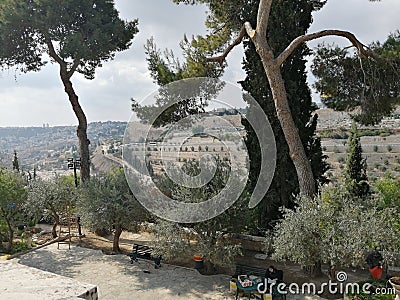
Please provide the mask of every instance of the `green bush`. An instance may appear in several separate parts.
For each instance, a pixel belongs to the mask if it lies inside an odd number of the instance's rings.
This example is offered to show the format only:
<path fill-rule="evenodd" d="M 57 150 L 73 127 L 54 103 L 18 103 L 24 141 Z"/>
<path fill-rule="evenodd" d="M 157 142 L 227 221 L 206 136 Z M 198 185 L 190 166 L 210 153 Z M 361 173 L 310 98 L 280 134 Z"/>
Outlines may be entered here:
<path fill-rule="evenodd" d="M 25 242 L 17 241 L 12 244 L 12 248 L 10 252 L 9 250 L 10 255 L 11 254 L 26 251 L 30 249 L 28 246 L 29 245 Z M 1 243 L 0 246 L 0 252 L 9 252 L 4 247 Z"/>
<path fill-rule="evenodd" d="M 358 282 L 358 284 L 360 288 L 360 293 L 356 294 L 351 294 L 351 293 L 348 295 L 350 299 L 354 299 L 354 295 L 355 297 L 357 295 L 360 299 L 365 300 L 391 300 L 395 299 L 395 295 L 393 294 L 376 294 L 376 291 L 379 287 L 379 289 L 386 288 L 390 287 L 385 279 L 371 279 L 367 280 Z M 366 284 L 370 284 L 370 288 L 367 290 L 371 293 L 364 293 L 362 287 Z"/>
<path fill-rule="evenodd" d="M 391 133 L 392 135 L 392 131 L 391 131 L 387 129 L 360 129 L 359 132 L 359 136 L 378 136 L 385 137 L 390 135 Z"/>

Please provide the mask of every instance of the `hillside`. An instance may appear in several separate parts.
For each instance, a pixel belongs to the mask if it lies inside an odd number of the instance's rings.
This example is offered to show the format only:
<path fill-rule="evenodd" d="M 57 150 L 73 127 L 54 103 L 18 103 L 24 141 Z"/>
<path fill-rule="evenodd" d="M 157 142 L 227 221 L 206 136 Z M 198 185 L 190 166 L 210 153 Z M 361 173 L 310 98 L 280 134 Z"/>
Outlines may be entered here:
<path fill-rule="evenodd" d="M 32 171 L 35 165 L 43 173 L 63 173 L 68 172 L 66 161 L 68 157 L 78 157 L 77 139 L 74 126 L 60 126 L 52 127 L 0 128 L 0 166 L 12 167 L 13 150 L 17 150 L 21 169 L 28 171 Z M 400 174 L 400 118 L 395 113 L 392 117 L 386 118 L 377 126 L 367 127 L 360 127 L 361 141 L 368 166 L 368 174 L 371 179 L 377 178 L 388 172 L 398 175 Z M 317 133 L 321 138 L 323 150 L 327 157 L 332 169 L 328 171 L 328 177 L 337 177 L 345 166 L 348 131 L 352 121 L 348 114 L 324 108 L 317 111 L 319 118 Z M 91 152 L 101 148 L 105 154 L 120 154 L 123 137 L 127 122 L 90 122 L 88 129 L 88 135 L 91 142 Z M 207 149 L 215 154 L 226 155 L 218 152 L 222 145 L 216 148 L 215 139 L 188 139 L 189 144 L 183 147 L 182 161 L 197 157 L 201 146 L 203 152 Z M 223 128 L 224 121 L 220 124 L 212 118 L 208 119 L 204 125 L 211 128 L 218 127 L 216 132 L 225 142 L 231 139 L 232 131 Z M 111 165 L 107 160 L 101 159 L 101 152 L 92 158 L 94 170 L 106 171 Z M 243 131 L 239 115 L 225 116 L 238 130 Z M 158 152 L 152 149 L 151 156 L 155 169 L 162 169 Z M 138 123 L 136 129 L 145 136 L 146 127 Z M 170 151 L 174 152 L 175 146 L 166 146 Z M 172 145 L 177 141 L 172 140 L 167 142 Z M 186 134 L 191 134 L 189 130 Z"/>
<path fill-rule="evenodd" d="M 66 170 L 66 159 L 69 157 L 78 157 L 78 140 L 76 136 L 76 126 L 67 126 L 47 127 L 14 127 L 0 128 L 0 166 L 11 167 L 11 163 L 14 150 L 17 151 L 21 169 L 28 171 L 33 169 L 35 165 L 40 170 L 53 171 Z M 88 137 L 91 142 L 91 152 L 100 144 L 112 140 L 122 140 L 126 126 L 126 122 L 110 122 L 97 122 L 88 124 Z"/>

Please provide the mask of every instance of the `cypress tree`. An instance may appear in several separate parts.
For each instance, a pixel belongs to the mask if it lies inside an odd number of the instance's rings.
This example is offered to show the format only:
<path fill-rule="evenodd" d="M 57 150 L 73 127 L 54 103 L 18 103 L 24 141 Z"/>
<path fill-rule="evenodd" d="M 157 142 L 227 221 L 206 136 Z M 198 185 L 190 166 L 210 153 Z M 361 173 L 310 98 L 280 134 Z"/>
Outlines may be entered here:
<path fill-rule="evenodd" d="M 353 121 L 348 142 L 348 155 L 346 163 L 345 182 L 347 190 L 355 197 L 363 198 L 368 195 L 370 190 L 366 171 L 367 167 L 366 159 L 362 157 L 362 147 L 360 142 L 360 138 L 358 132 L 357 125 Z"/>
<path fill-rule="evenodd" d="M 13 170 L 14 170 L 18 172 L 20 171 L 19 167 L 19 163 L 18 159 L 17 152 L 18 151 L 14 150 L 14 157 L 12 162 L 13 166 Z"/>

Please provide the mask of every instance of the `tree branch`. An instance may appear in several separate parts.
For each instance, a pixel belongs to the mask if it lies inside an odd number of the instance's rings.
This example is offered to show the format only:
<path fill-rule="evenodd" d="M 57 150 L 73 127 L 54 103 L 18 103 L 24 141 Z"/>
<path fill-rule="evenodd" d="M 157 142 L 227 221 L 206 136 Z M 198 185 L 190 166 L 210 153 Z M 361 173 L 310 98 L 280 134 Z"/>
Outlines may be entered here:
<path fill-rule="evenodd" d="M 253 38 L 255 34 L 255 30 L 254 30 L 249 22 L 245 22 L 245 23 L 242 27 L 237 38 L 235 39 L 231 45 L 229 45 L 222 55 L 216 57 L 208 58 L 207 61 L 212 62 L 217 62 L 221 65 L 222 65 L 227 56 L 233 48 L 241 43 L 243 39 L 246 34 L 251 38 Z"/>
<path fill-rule="evenodd" d="M 262 35 L 264 38 L 266 35 L 270 13 L 272 2 L 272 0 L 261 0 L 259 3 L 257 18 L 257 22 L 256 31 Z"/>
<path fill-rule="evenodd" d="M 79 59 L 75 59 L 72 66 L 71 65 L 71 69 L 67 72 L 67 77 L 70 78 L 71 78 L 72 74 L 73 75 L 80 63 L 80 60 Z"/>
<path fill-rule="evenodd" d="M 54 59 L 61 67 L 62 68 L 66 68 L 66 63 L 56 52 L 54 48 L 54 46 L 51 40 L 48 36 L 45 36 L 45 41 L 48 48 L 50 57 Z"/>
<path fill-rule="evenodd" d="M 225 59 L 230 52 L 234 47 L 238 45 L 242 42 L 243 38 L 246 34 L 246 27 L 247 26 L 243 25 L 238 37 L 234 40 L 232 44 L 228 46 L 228 47 L 224 52 L 222 55 L 216 57 L 208 58 L 207 61 L 212 62 L 217 62 L 221 65 L 222 65 Z"/>
<path fill-rule="evenodd" d="M 364 55 L 365 56 L 374 58 L 378 58 L 379 56 L 370 50 L 356 38 L 354 34 L 346 31 L 336 30 L 324 30 L 319 32 L 303 35 L 296 38 L 291 42 L 288 46 L 276 59 L 277 64 L 280 65 L 295 51 L 297 47 L 301 45 L 302 43 L 326 36 L 338 36 L 346 38 L 351 42 L 354 47 L 356 47 L 360 55 Z"/>

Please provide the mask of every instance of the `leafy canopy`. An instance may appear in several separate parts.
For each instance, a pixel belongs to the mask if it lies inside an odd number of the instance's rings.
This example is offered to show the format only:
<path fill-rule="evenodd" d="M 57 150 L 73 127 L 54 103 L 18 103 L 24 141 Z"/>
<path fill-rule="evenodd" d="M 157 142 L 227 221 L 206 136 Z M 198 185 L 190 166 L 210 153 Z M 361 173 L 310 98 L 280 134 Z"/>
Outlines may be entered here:
<path fill-rule="evenodd" d="M 134 198 L 126 180 L 123 170 L 117 170 L 106 175 L 94 177 L 82 187 L 77 205 L 77 209 L 82 218 L 83 223 L 91 229 L 108 228 L 115 226 L 120 226 L 124 228 L 128 228 L 136 222 L 141 222 L 147 218 L 147 213 L 138 201 Z"/>
<path fill-rule="evenodd" d="M 340 111 L 347 111 L 352 112 L 353 117 L 356 121 L 366 125 L 379 123 L 384 116 L 390 114 L 393 110 L 400 102 L 400 84 L 398 71 L 400 66 L 400 31 L 390 35 L 384 43 L 375 42 L 370 45 L 371 49 L 381 57 L 376 59 L 361 57 L 355 52 L 347 48 L 343 49 L 336 46 L 330 46 L 320 45 L 316 52 L 312 67 L 312 71 L 317 80 L 315 84 L 317 91 L 321 94 L 322 102 L 330 108 Z"/>
<path fill-rule="evenodd" d="M 14 171 L 10 171 L 6 169 L 0 168 L 0 238 L 4 241 L 9 241 L 7 248 L 7 252 L 11 250 L 13 237 L 13 227 L 22 220 L 21 207 L 27 197 L 28 193 L 22 176 Z"/>
<path fill-rule="evenodd" d="M 24 205 L 26 212 L 34 217 L 49 216 L 56 218 L 60 215 L 69 213 L 74 209 L 76 204 L 77 194 L 73 181 L 69 180 L 73 177 L 57 177 L 53 179 L 45 181 L 40 179 L 32 182 L 28 198 Z"/>
<path fill-rule="evenodd" d="M 399 233 L 397 212 L 391 208 L 377 209 L 376 204 L 376 199 L 369 199 L 369 201 L 355 201 L 354 197 L 339 187 L 331 187 L 322 191 L 315 202 L 305 198 L 299 198 L 297 202 L 298 206 L 295 211 L 287 209 L 284 210 L 284 218 L 276 227 L 274 244 L 275 250 L 273 257 L 277 259 L 288 259 L 304 266 L 311 266 L 320 261 L 336 267 L 363 266 L 365 262 L 364 250 L 372 250 L 377 246 L 381 247 L 385 256 L 390 259 L 390 253 L 399 251 L 399 243 L 394 242 Z"/>
<path fill-rule="evenodd" d="M 47 63 L 48 57 L 43 54 L 51 51 L 50 43 L 54 44 L 54 49 L 56 53 L 71 71 L 75 70 L 89 79 L 93 79 L 96 67 L 101 66 L 102 62 L 112 59 L 116 52 L 124 50 L 128 48 L 134 35 L 138 32 L 136 20 L 129 22 L 120 19 L 112 1 L 106 0 L 90 0 L 86 1 L 76 0 L 59 1 L 51 0 L 3 0 L 0 4 L 0 55 L 0 66 L 5 67 L 15 66 L 23 72 L 38 71 Z"/>
<path fill-rule="evenodd" d="M 27 197 L 27 190 L 23 178 L 17 173 L 13 171 L 10 171 L 6 169 L 0 168 L 0 208 L 3 214 L 13 213 L 15 207 L 19 206 Z"/>

